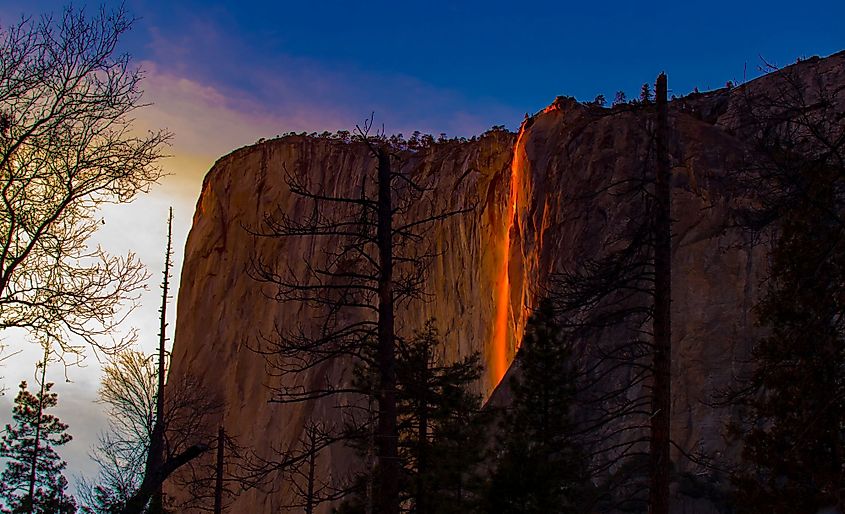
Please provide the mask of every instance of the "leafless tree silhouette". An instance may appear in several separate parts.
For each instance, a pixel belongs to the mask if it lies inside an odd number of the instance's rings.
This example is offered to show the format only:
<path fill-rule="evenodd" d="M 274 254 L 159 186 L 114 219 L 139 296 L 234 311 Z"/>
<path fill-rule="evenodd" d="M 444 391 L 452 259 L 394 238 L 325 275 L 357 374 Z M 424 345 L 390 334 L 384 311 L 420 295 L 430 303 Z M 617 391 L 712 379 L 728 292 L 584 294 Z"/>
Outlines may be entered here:
<path fill-rule="evenodd" d="M 399 465 L 397 457 L 396 360 L 396 306 L 425 299 L 422 288 L 431 259 L 436 255 L 431 244 L 424 236 L 433 224 L 469 210 L 472 206 L 458 206 L 444 210 L 437 208 L 434 196 L 434 184 L 421 184 L 402 169 L 402 154 L 382 133 L 372 134 L 373 122 L 371 118 L 358 128 L 352 145 L 362 145 L 372 158 L 373 169 L 363 171 L 355 181 L 357 192 L 347 196 L 332 194 L 326 184 L 315 184 L 308 176 L 287 172 L 286 181 L 291 193 L 307 206 L 303 216 L 292 217 L 281 210 L 266 215 L 260 228 L 251 231 L 257 238 L 309 238 L 321 256 L 303 257 L 305 272 L 297 275 L 291 266 L 274 262 L 261 255 L 255 257 L 251 272 L 256 280 L 273 286 L 275 299 L 283 304 L 299 304 L 307 308 L 320 325 L 316 330 L 304 323 L 296 327 L 278 327 L 273 335 L 263 335 L 257 349 L 266 356 L 269 372 L 281 379 L 274 391 L 273 401 L 284 403 L 308 401 L 340 394 L 356 396 L 369 406 L 364 398 L 374 393 L 377 405 L 377 427 L 375 431 L 378 464 L 377 513 L 396 514 L 399 508 Z M 323 370 L 342 358 L 347 370 L 357 365 L 369 366 L 379 377 L 376 391 L 362 391 L 353 384 L 348 372 L 333 377 Z M 322 374 L 319 379 L 302 386 L 302 373 Z"/>
<path fill-rule="evenodd" d="M 128 342 L 114 337 L 122 306 L 133 303 L 147 276 L 136 256 L 113 257 L 99 248 L 90 249 L 87 242 L 103 221 L 97 218 L 97 208 L 103 204 L 127 202 L 146 190 L 163 175 L 157 164 L 170 135 L 161 131 L 138 136 L 132 121 L 141 104 L 141 72 L 131 64 L 128 56 L 115 54 L 119 38 L 131 28 L 133 21 L 121 7 L 111 12 L 103 9 L 89 19 L 82 10 L 67 9 L 58 17 L 26 18 L 17 23 L 0 28 L 0 328 L 24 328 L 40 339 L 49 339 L 66 351 L 79 352 L 81 343 L 109 350 Z"/>

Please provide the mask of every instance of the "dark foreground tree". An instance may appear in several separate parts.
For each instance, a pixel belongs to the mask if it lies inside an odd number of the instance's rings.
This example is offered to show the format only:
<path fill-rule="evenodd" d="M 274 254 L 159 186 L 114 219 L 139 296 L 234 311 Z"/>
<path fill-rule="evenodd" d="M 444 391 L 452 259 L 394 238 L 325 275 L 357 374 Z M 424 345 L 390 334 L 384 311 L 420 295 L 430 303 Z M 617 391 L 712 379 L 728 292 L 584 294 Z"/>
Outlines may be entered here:
<path fill-rule="evenodd" d="M 512 401 L 502 421 L 494 448 L 494 468 L 490 480 L 485 512 L 507 514 L 573 513 L 589 512 L 590 489 L 587 459 L 574 436 L 576 431 L 571 412 L 574 404 L 576 369 L 571 346 L 555 319 L 554 310 L 550 302 L 543 302 L 527 323 L 524 339 L 515 359 L 515 366 L 511 380 Z"/>
<path fill-rule="evenodd" d="M 472 391 L 482 373 L 479 354 L 474 354 L 452 363 L 446 363 L 444 342 L 440 337 L 433 320 L 429 320 L 423 329 L 408 340 L 400 340 L 397 349 L 397 400 L 399 441 L 398 445 L 401 467 L 400 494 L 402 511 L 418 514 L 429 513 L 455 513 L 472 512 L 479 507 L 482 491 L 481 466 L 484 456 L 486 440 L 487 417 L 481 410 L 481 397 Z M 378 469 L 363 472 L 352 485 L 353 494 L 340 510 L 347 514 L 367 512 L 367 487 L 378 488 Z M 348 439 L 365 460 L 371 452 L 372 441 L 369 436 L 373 428 L 371 423 L 355 427 L 356 433 Z M 359 368 L 358 373 L 361 389 L 377 385 L 373 371 Z"/>
<path fill-rule="evenodd" d="M 290 510 L 303 511 L 307 514 L 314 514 L 323 504 L 341 499 L 349 493 L 347 485 L 336 477 L 326 476 L 321 469 L 321 465 L 325 464 L 324 452 L 332 445 L 345 438 L 338 435 L 339 431 L 333 426 L 309 420 L 303 426 L 300 438 L 289 447 L 277 450 L 271 459 L 259 459 L 253 456 L 248 460 L 242 460 L 239 467 L 237 479 L 243 487 L 260 487 L 266 492 L 275 492 L 284 487 L 282 508 Z"/>
<path fill-rule="evenodd" d="M 0 497 L 5 505 L 1 512 L 15 514 L 72 514 L 76 512 L 76 501 L 66 491 L 68 483 L 62 473 L 66 465 L 55 450 L 72 439 L 66 431 L 68 427 L 53 415 L 45 412 L 59 403 L 57 393 L 51 392 L 53 384 L 44 382 L 46 362 L 38 364 L 41 368 L 41 385 L 38 394 L 28 392 L 26 382 L 21 382 L 13 411 L 14 425 L 6 425 L 0 446 L 0 457 L 6 460 L 6 468 L 0 476 Z"/>
<path fill-rule="evenodd" d="M 397 370 L 399 413 L 399 451 L 404 473 L 403 496 L 410 512 L 421 514 L 469 512 L 478 503 L 480 492 L 479 466 L 484 456 L 486 426 L 481 411 L 481 396 L 471 391 L 481 376 L 480 356 L 476 353 L 452 363 L 446 362 L 444 341 L 440 337 L 432 319 L 411 340 L 400 342 L 397 363 Z"/>
<path fill-rule="evenodd" d="M 165 404 L 163 417 L 164 445 L 162 464 L 152 473 L 147 473 L 146 464 L 157 418 L 155 392 L 158 381 L 157 366 L 150 357 L 136 351 L 125 351 L 116 355 L 106 367 L 99 398 L 107 407 L 110 418 L 109 429 L 101 435 L 99 444 L 93 449 L 92 456 L 100 466 L 99 476 L 82 488 L 87 511 L 99 514 L 110 514 L 114 512 L 143 512 L 159 485 L 175 471 L 216 446 L 216 434 L 209 432 L 208 423 L 220 410 L 220 404 L 193 379 L 189 378 L 174 384 Z M 214 487 L 205 483 L 203 498 L 195 498 L 201 504 L 214 493 L 206 490 Z M 178 486 L 188 488 L 193 484 L 180 482 Z"/>
<path fill-rule="evenodd" d="M 163 484 L 168 476 L 214 446 L 214 437 L 206 431 L 205 423 L 219 409 L 219 405 L 193 380 L 185 379 L 165 395 L 166 322 L 172 251 L 172 208 L 168 218 L 160 313 L 159 347 L 156 364 L 151 357 L 136 351 L 126 350 L 113 356 L 105 369 L 100 391 L 100 400 L 107 405 L 110 416 L 109 430 L 100 436 L 99 444 L 94 448 L 92 456 L 100 465 L 100 474 L 95 483 L 84 483 L 82 488 L 87 511 L 102 514 L 121 512 L 139 512 L 160 513 L 164 510 Z"/>
<path fill-rule="evenodd" d="M 115 54 L 119 40 L 134 23 L 122 7 L 112 12 L 102 9 L 89 19 L 83 10 L 66 9 L 61 15 L 26 18 L 17 23 L 0 27 L 0 329 L 15 327 L 30 331 L 38 338 L 63 345 L 61 350 L 80 351 L 73 341 L 111 348 L 125 341 L 115 340 L 115 326 L 121 321 L 120 308 L 137 297 L 147 277 L 142 265 L 132 254 L 117 258 L 89 245 L 89 239 L 101 224 L 96 211 L 102 204 L 127 202 L 146 190 L 163 175 L 157 164 L 170 135 L 165 132 L 138 133 L 132 123 L 141 104 L 141 71 L 131 64 L 128 56 Z"/>
<path fill-rule="evenodd" d="M 155 420 L 155 395 L 157 380 L 156 368 L 152 359 L 140 352 L 127 350 L 111 357 L 103 370 L 104 374 L 99 392 L 99 399 L 106 407 L 109 418 L 109 427 L 99 438 L 97 445 L 92 449 L 91 457 L 99 465 L 100 471 L 95 481 L 83 483 L 81 498 L 86 506 L 84 510 L 100 514 L 118 513 L 138 488 L 143 478 L 144 465 Z"/>
<path fill-rule="evenodd" d="M 738 512 L 776 514 L 798 512 L 843 512 L 845 504 L 845 266 L 845 93 L 827 82 L 817 64 L 808 63 L 799 74 L 795 68 L 773 71 L 770 91 L 745 91 L 738 109 L 740 127 L 753 135 L 752 159 L 736 178 L 755 202 L 740 212 L 740 222 L 754 234 L 773 241 L 766 289 L 755 309 L 759 322 L 768 332 L 752 349 L 751 373 L 739 386 L 730 400 L 743 409 L 746 416 L 731 427 L 743 442 L 742 466 L 733 476 Z"/>
<path fill-rule="evenodd" d="M 166 386 L 166 366 L 167 354 L 166 345 L 167 311 L 172 262 L 172 231 L 173 211 L 171 206 L 168 213 L 164 268 L 162 273 L 161 296 L 157 366 L 156 375 L 157 379 L 155 413 L 155 419 L 150 436 L 144 472 L 144 478 L 139 489 L 143 489 L 146 478 L 164 465 L 167 451 L 165 439 L 166 423 L 165 414 L 167 393 Z M 148 514 L 162 514 L 164 501 L 163 488 L 163 483 L 158 483 L 152 496 L 148 510 Z"/>
<path fill-rule="evenodd" d="M 745 400 L 752 423 L 743 435 L 743 459 L 750 468 L 735 478 L 738 506 L 742 512 L 759 513 L 818 512 L 825 507 L 841 512 L 845 506 L 845 359 L 845 333 L 841 315 L 845 310 L 841 288 L 845 281 L 845 242 L 841 225 L 805 203 L 803 213 L 794 212 L 781 221 L 779 239 L 772 256 L 772 276 L 766 293 L 756 310 L 761 324 L 772 332 L 756 344 L 753 353 L 755 369 L 750 382 L 756 393 Z M 813 188 L 813 202 L 823 202 L 831 193 L 826 185 Z M 821 179 L 825 170 L 807 170 Z"/>
<path fill-rule="evenodd" d="M 257 280 L 274 286 L 276 300 L 308 310 L 307 321 L 295 327 L 279 327 L 273 336 L 264 336 L 257 350 L 267 356 L 269 372 L 279 377 L 282 385 L 276 389 L 273 401 L 283 403 L 315 401 L 347 394 L 345 404 L 357 407 L 375 400 L 377 421 L 374 436 L 379 477 L 373 500 L 377 514 L 398 514 L 401 470 L 398 457 L 396 352 L 397 336 L 396 305 L 423 298 L 421 291 L 433 253 L 432 246 L 425 244 L 424 234 L 435 223 L 467 210 L 464 205 L 437 211 L 433 199 L 433 186 L 418 183 L 401 168 L 401 149 L 383 134 L 371 135 L 371 118 L 351 142 L 369 152 L 370 167 L 354 177 L 354 190 L 345 195 L 327 192 L 328 185 L 316 183 L 300 173 L 287 173 L 286 180 L 291 192 L 304 206 L 296 217 L 281 211 L 266 214 L 262 227 L 253 233 L 258 237 L 310 239 L 310 247 L 320 248 L 321 256 L 303 256 L 306 268 L 300 273 L 294 273 L 288 262 L 274 262 L 261 255 L 255 259 L 252 274 Z M 378 377 L 378 387 L 362 390 L 352 385 L 350 375 L 342 371 L 332 374 L 324 371 L 340 363 L 343 370 L 362 363 Z M 301 378 L 307 373 L 323 373 L 313 387 L 303 388 Z"/>
<path fill-rule="evenodd" d="M 605 175 L 595 189 L 569 198 L 571 212 L 605 215 L 612 201 L 617 222 L 586 227 L 583 241 L 573 242 L 574 247 L 600 242 L 595 252 L 577 259 L 570 268 L 552 276 L 548 292 L 568 345 L 577 349 L 577 433 L 590 462 L 590 473 L 597 483 L 602 509 L 648 509 L 653 514 L 668 514 L 672 464 L 670 460 L 671 378 L 671 200 L 668 110 L 666 76 L 662 74 L 657 79 L 655 102 L 641 102 L 627 108 L 645 112 L 644 124 L 631 132 L 630 142 L 642 166 L 623 176 Z M 617 116 L 623 111 L 616 110 L 604 115 Z"/>

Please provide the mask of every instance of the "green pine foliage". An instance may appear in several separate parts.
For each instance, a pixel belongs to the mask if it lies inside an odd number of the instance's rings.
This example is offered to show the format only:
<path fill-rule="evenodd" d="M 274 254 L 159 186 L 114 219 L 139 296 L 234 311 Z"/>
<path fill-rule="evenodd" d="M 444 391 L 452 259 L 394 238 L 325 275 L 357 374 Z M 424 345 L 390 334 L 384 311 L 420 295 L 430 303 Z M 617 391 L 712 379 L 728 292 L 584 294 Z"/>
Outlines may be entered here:
<path fill-rule="evenodd" d="M 641 88 L 640 95 L 639 99 L 641 104 L 648 104 L 652 103 L 654 99 L 654 95 L 651 88 L 650 84 L 644 83 Z"/>
<path fill-rule="evenodd" d="M 6 460 L 6 466 L 0 477 L 0 497 L 4 504 L 2 512 L 8 514 L 36 513 L 41 514 L 72 514 L 76 512 L 76 503 L 74 498 L 66 493 L 67 481 L 62 473 L 67 465 L 54 449 L 70 441 L 71 437 L 66 431 L 68 427 L 55 416 L 45 412 L 59 403 L 57 393 L 51 391 L 53 383 L 46 383 L 38 394 L 33 394 L 27 390 L 27 382 L 20 383 L 20 391 L 16 397 L 13 412 L 14 425 L 6 425 L 5 432 L 0 440 L 0 457 Z M 33 495 L 29 495 L 33 476 L 33 460 L 35 464 Z"/>
<path fill-rule="evenodd" d="M 481 396 L 470 391 L 483 370 L 477 353 L 447 365 L 442 354 L 443 345 L 433 321 L 429 320 L 415 337 L 398 345 L 397 364 L 400 452 L 406 474 L 406 493 L 411 513 L 467 513 L 479 496 L 481 485 L 476 471 L 484 456 L 484 424 L 480 414 Z"/>
<path fill-rule="evenodd" d="M 485 512 L 500 514 L 543 514 L 583 512 L 589 488 L 587 473 L 587 461 L 573 438 L 574 428 L 570 413 L 575 395 L 575 372 L 573 368 L 571 349 L 557 323 L 550 303 L 544 301 L 528 322 L 523 342 L 516 357 L 516 372 L 511 379 L 512 401 L 500 427 L 495 454 L 495 464 L 490 481 Z"/>
<path fill-rule="evenodd" d="M 757 307 L 759 323 L 770 331 L 754 348 L 754 369 L 747 395 L 741 398 L 749 416 L 745 423 L 733 427 L 742 435 L 744 471 L 734 477 L 738 512 L 753 514 L 815 513 L 827 508 L 842 510 L 845 479 L 845 340 L 842 313 L 845 308 L 845 247 L 842 224 L 834 217 L 836 173 L 817 168 L 807 169 L 801 179 L 808 194 L 790 206 L 790 212 L 782 218 L 779 238 L 771 256 L 771 272 L 768 289 Z"/>
<path fill-rule="evenodd" d="M 481 411 L 481 396 L 471 391 L 483 372 L 478 353 L 448 364 L 443 355 L 444 344 L 432 319 L 413 338 L 398 341 L 396 366 L 399 449 L 403 475 L 401 482 L 402 511 L 418 514 L 454 514 L 476 512 L 484 487 L 480 474 L 485 452 L 486 417 Z M 355 481 L 355 493 L 348 497 L 336 512 L 344 514 L 357 514 L 365 511 L 367 476 L 361 476 Z M 363 365 L 356 370 L 356 383 L 361 390 L 373 390 L 375 378 Z M 362 457 L 366 455 L 369 438 L 362 433 L 350 441 Z"/>

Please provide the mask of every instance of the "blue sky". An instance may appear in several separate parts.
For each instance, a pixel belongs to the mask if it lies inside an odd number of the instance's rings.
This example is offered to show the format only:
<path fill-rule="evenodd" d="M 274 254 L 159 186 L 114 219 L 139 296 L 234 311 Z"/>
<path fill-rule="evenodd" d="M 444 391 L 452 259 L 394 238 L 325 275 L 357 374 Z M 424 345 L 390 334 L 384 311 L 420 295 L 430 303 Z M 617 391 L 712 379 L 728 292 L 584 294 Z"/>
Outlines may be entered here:
<path fill-rule="evenodd" d="M 756 75 L 761 56 L 774 63 L 787 64 L 801 56 L 826 55 L 845 47 L 845 2 L 615 2 L 347 2 L 253 2 L 248 6 L 218 4 L 208 8 L 207 2 L 181 2 L 171 9 L 161 9 L 166 2 L 146 0 L 129 6 L 145 19 L 132 42 L 158 62 L 165 62 L 173 50 L 174 64 L 207 81 L 272 102 L 276 92 L 265 76 L 339 80 L 316 93 L 328 102 L 364 114 L 376 107 L 403 125 L 414 122 L 401 117 L 417 115 L 425 123 L 451 124 L 451 109 L 464 109 L 488 122 L 512 125 L 521 121 L 492 118 L 514 112 L 538 110 L 560 93 L 590 101 L 598 92 L 609 96 L 619 88 L 632 92 L 665 69 L 675 90 L 684 93 L 696 86 L 704 89 L 742 80 L 746 64 L 750 75 Z M 415 92 L 395 87 L 401 83 L 414 84 L 439 98 L 423 97 L 413 106 Z M 144 32 L 154 33 L 159 46 L 145 44 Z"/>
<path fill-rule="evenodd" d="M 350 124 L 375 110 L 390 130 L 407 131 L 411 128 L 466 136 L 498 123 L 514 127 L 526 111 L 535 112 L 561 93 L 588 101 L 601 92 L 610 98 L 617 89 L 635 94 L 643 82 L 650 81 L 661 71 L 667 71 L 673 91 L 683 94 L 695 87 L 706 89 L 756 76 L 761 56 L 774 63 L 787 64 L 802 56 L 827 55 L 845 47 L 845 34 L 840 25 L 845 16 L 845 1 L 778 2 L 478 2 L 294 1 L 227 2 L 127 0 L 127 8 L 141 20 L 124 42 L 127 49 L 139 60 L 155 62 L 161 71 L 181 75 L 221 91 L 233 105 L 245 110 L 312 114 L 314 124 L 329 121 L 317 113 L 335 112 L 332 122 Z M 2 13 L 56 10 L 60 2 L 8 0 Z"/>
<path fill-rule="evenodd" d="M 641 85 L 666 70 L 673 93 L 684 94 L 696 87 L 704 90 L 758 76 L 762 58 L 783 66 L 801 57 L 830 54 L 845 48 L 845 2 L 838 0 L 791 2 L 569 2 L 521 1 L 409 2 L 289 1 L 231 2 L 159 0 L 125 0 L 126 8 L 140 19 L 121 44 L 147 72 L 145 100 L 153 104 L 138 115 L 139 128 L 167 127 L 175 133 L 172 155 L 163 165 L 173 174 L 148 196 L 128 205 L 110 208 L 103 213 L 106 223 L 97 241 L 116 254 L 135 250 L 151 271 L 150 290 L 129 322 L 141 329 L 141 347 L 151 352 L 156 340 L 157 295 L 167 205 L 175 206 L 176 284 L 184 245 L 203 175 L 217 158 L 238 147 L 288 131 L 348 130 L 373 112 L 389 132 L 422 131 L 469 137 L 499 123 L 515 130 L 525 113 L 540 110 L 560 94 L 591 101 L 598 93 L 610 98 L 620 89 L 635 97 Z M 73 474 L 93 471 L 86 452 L 106 422 L 99 405 L 94 403 L 100 364 L 91 356 L 86 367 L 50 371 L 64 402 L 60 412 L 76 439 L 63 451 Z M 8 395 L 0 399 L 0 422 L 6 422 L 18 380 L 31 379 L 38 350 L 19 334 L 3 335 L 12 348 L 26 350 L 0 369 Z M 63 2 L 43 0 L 1 0 L 0 26 L 16 21 L 20 15 L 60 11 Z M 94 10 L 100 3 L 75 2 Z"/>

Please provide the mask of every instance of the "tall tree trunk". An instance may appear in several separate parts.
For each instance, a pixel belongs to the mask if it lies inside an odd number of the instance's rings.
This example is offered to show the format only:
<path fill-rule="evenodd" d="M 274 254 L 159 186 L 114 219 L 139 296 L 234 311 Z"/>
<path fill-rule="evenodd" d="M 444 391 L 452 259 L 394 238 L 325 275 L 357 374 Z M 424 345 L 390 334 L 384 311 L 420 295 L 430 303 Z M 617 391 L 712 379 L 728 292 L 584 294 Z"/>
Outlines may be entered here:
<path fill-rule="evenodd" d="M 316 428 L 312 426 L 308 428 L 308 442 L 309 446 L 308 453 L 308 471 L 306 489 L 306 497 L 305 514 L 313 514 L 315 503 L 315 476 L 316 454 Z"/>
<path fill-rule="evenodd" d="M 29 514 L 35 513 L 35 505 L 34 496 L 37 480 L 37 469 L 40 446 L 41 430 L 41 423 L 43 415 L 43 397 L 45 392 L 46 370 L 48 362 L 49 352 L 49 345 L 45 344 L 44 360 L 41 364 L 41 373 L 38 409 L 36 424 L 36 428 L 30 465 L 30 471 L 29 488 L 26 506 Z"/>
<path fill-rule="evenodd" d="M 429 361 L 430 357 L 428 341 L 426 341 L 423 352 L 421 375 L 420 383 L 424 388 L 421 395 L 419 414 L 418 439 L 416 509 L 416 514 L 427 514 L 428 510 L 427 493 L 428 454 L 429 414 L 428 409 L 429 377 L 430 365 Z"/>
<path fill-rule="evenodd" d="M 144 475 L 157 473 L 164 463 L 165 455 L 165 393 L 166 357 L 166 321 L 172 251 L 172 224 L 173 214 L 171 206 L 169 212 L 167 226 L 167 238 L 164 271 L 163 269 L 162 294 L 160 313 L 160 324 L 158 358 L 158 389 L 156 399 L 155 421 L 151 438 Z M 151 498 L 148 514 L 163 514 L 163 482 L 159 482 L 156 486 Z"/>
<path fill-rule="evenodd" d="M 378 213 L 377 236 L 380 272 L 378 283 L 378 363 L 380 378 L 380 388 L 377 395 L 379 406 L 377 439 L 380 476 L 377 502 L 378 514 L 399 514 L 399 481 L 400 469 L 398 459 L 395 345 L 395 328 L 393 286 L 392 192 L 391 187 L 392 178 L 390 156 L 383 148 L 378 148 Z"/>
<path fill-rule="evenodd" d="M 215 492 L 214 501 L 214 514 L 222 514 L 223 477 L 224 471 L 224 452 L 225 432 L 223 426 L 221 425 L 218 430 L 216 468 Z"/>
<path fill-rule="evenodd" d="M 368 399 L 368 424 L 369 428 L 367 448 L 367 470 L 366 483 L 365 514 L 373 514 L 374 504 L 375 445 L 375 437 L 374 414 L 373 398 Z"/>
<path fill-rule="evenodd" d="M 657 80 L 656 89 L 657 118 L 656 129 L 656 168 L 654 236 L 654 268 L 655 276 L 653 334 L 654 339 L 652 408 L 650 450 L 650 514 L 669 514 L 670 450 L 671 377 L 671 194 L 668 148 L 668 124 L 667 79 L 665 74 L 661 73 Z"/>

